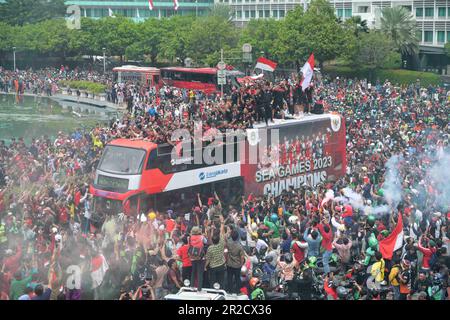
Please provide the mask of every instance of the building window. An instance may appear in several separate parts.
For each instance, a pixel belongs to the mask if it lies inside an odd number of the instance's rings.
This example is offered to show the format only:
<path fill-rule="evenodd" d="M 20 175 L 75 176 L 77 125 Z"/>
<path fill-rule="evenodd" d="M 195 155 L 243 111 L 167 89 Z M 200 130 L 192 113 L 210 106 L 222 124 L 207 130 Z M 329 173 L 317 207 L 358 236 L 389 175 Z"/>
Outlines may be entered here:
<path fill-rule="evenodd" d="M 424 31 L 424 42 L 427 42 L 432 43 L 433 41 L 433 31 Z"/>
<path fill-rule="evenodd" d="M 423 8 L 416 8 L 416 17 L 423 17 Z"/>
<path fill-rule="evenodd" d="M 343 11 L 345 10 L 341 9 L 337 9 L 337 17 L 342 18 L 343 16 Z"/>
<path fill-rule="evenodd" d="M 278 18 L 278 11 L 276 10 L 274 10 L 272 11 L 273 15 L 274 18 Z"/>
<path fill-rule="evenodd" d="M 237 14 L 237 18 L 240 19 L 242 18 L 242 11 L 237 11 L 236 14 Z"/>
<path fill-rule="evenodd" d="M 250 14 L 250 12 L 249 11 L 245 11 L 245 18 L 249 18 Z"/>
<path fill-rule="evenodd" d="M 359 6 L 358 9 L 358 13 L 368 13 L 369 11 L 369 7 L 367 6 Z"/>
<path fill-rule="evenodd" d="M 265 18 L 270 18 L 270 10 L 265 10 L 264 15 Z"/>
<path fill-rule="evenodd" d="M 428 17 L 433 17 L 434 15 L 434 8 L 425 8 L 425 16 Z"/>
<path fill-rule="evenodd" d="M 251 18 L 256 18 L 256 12 L 257 11 L 253 10 L 251 12 L 250 10 Z"/>
<path fill-rule="evenodd" d="M 445 17 L 446 15 L 446 8 L 444 7 L 439 7 L 438 10 L 438 16 L 441 17 Z"/>
<path fill-rule="evenodd" d="M 284 10 L 280 10 L 279 12 L 279 16 L 280 18 L 284 18 L 285 14 L 285 11 Z"/>
<path fill-rule="evenodd" d="M 444 43 L 445 41 L 445 31 L 437 31 L 437 42 L 440 43 Z"/>
<path fill-rule="evenodd" d="M 345 9 L 345 17 L 351 17 L 352 15 L 352 9 Z"/>
<path fill-rule="evenodd" d="M 447 42 L 450 42 L 450 31 L 447 31 Z"/>

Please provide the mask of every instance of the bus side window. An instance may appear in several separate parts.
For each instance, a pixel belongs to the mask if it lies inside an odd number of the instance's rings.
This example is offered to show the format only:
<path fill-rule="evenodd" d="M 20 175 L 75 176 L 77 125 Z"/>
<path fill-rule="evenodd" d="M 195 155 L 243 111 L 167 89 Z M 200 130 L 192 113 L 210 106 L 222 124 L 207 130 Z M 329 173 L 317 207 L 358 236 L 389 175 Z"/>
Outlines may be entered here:
<path fill-rule="evenodd" d="M 146 170 L 153 169 L 158 167 L 157 161 L 157 149 L 153 149 L 150 153 L 146 166 Z"/>

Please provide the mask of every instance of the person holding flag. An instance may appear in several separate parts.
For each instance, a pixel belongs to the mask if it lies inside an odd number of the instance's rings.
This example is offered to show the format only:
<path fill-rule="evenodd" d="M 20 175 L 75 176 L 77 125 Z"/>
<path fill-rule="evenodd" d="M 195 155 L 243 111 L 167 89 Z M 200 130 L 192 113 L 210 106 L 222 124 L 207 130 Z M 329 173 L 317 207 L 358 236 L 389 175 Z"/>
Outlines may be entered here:
<path fill-rule="evenodd" d="M 301 87 L 303 92 L 302 96 L 304 104 L 305 103 L 304 111 L 305 113 L 307 109 L 307 113 L 310 114 L 310 110 L 312 103 L 313 83 L 312 81 L 315 62 L 314 58 L 314 54 L 312 53 L 305 64 L 301 69 L 302 75 Z"/>

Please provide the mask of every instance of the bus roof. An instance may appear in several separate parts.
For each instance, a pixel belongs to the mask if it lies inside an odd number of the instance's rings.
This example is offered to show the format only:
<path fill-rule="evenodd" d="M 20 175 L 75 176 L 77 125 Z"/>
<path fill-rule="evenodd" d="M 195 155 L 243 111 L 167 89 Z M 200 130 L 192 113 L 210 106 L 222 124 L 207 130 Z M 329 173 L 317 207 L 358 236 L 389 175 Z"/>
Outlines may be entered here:
<path fill-rule="evenodd" d="M 340 115 L 336 113 L 326 113 L 324 114 L 314 114 L 308 115 L 298 116 L 293 119 L 285 119 L 287 120 L 279 119 L 274 119 L 274 122 L 272 123 L 269 122 L 268 126 L 270 128 L 274 128 L 286 126 L 291 126 L 291 125 L 317 121 L 330 120 L 333 116 Z M 265 128 L 267 127 L 265 123 L 261 121 L 261 123 L 256 124 L 255 123 L 254 128 L 260 129 Z"/>
<path fill-rule="evenodd" d="M 154 67 L 142 67 L 130 65 L 124 65 L 126 66 L 117 67 L 113 68 L 113 71 L 116 72 L 122 71 L 123 72 L 129 71 L 130 72 L 152 73 L 159 73 L 159 69 Z"/>
<path fill-rule="evenodd" d="M 155 149 L 158 146 L 155 143 L 141 139 L 134 140 L 128 139 L 120 138 L 114 140 L 109 143 L 110 145 L 126 147 L 133 148 L 143 149 L 147 151 Z"/>
<path fill-rule="evenodd" d="M 167 67 L 165 68 L 161 68 L 161 70 L 174 71 L 190 73 L 209 74 L 214 74 L 214 76 L 217 72 L 217 69 L 215 68 L 195 68 L 175 67 Z"/>

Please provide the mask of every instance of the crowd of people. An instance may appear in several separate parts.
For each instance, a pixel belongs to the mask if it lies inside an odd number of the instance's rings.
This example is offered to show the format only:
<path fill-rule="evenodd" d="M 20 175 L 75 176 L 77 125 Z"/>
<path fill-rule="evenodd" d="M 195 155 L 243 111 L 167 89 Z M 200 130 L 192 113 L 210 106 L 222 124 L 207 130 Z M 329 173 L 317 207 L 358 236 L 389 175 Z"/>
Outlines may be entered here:
<path fill-rule="evenodd" d="M 192 287 L 211 288 L 217 283 L 230 294 L 248 295 L 249 299 L 430 300 L 449 300 L 449 240 L 450 198 L 445 183 L 449 136 L 449 95 L 444 87 L 422 88 L 419 81 L 406 87 L 388 82 L 318 77 L 304 93 L 299 78 L 256 81 L 230 91 L 225 98 L 165 86 L 159 90 L 137 83 L 120 84 L 91 73 L 62 69 L 15 72 L 0 70 L 0 90 L 7 91 L 14 87 L 14 81 L 23 81 L 25 90 L 47 90 L 49 85 L 70 77 L 108 83 L 107 98 L 114 103 L 126 103 L 127 110 L 121 119 L 115 119 L 108 125 L 66 133 L 60 132 L 57 137 L 34 137 L 28 145 L 20 138 L 0 142 L 0 299 L 21 300 L 91 299 L 156 300 L 182 289 L 187 279 Z M 344 116 L 347 130 L 347 174 L 334 183 L 286 190 L 278 197 L 245 195 L 234 203 L 226 203 L 216 194 L 199 194 L 192 201 L 190 210 L 180 211 L 169 208 L 127 216 L 119 209 L 100 222 L 95 219 L 95 204 L 89 188 L 104 145 L 118 137 L 174 143 L 171 139 L 172 130 L 183 128 L 194 131 L 194 121 L 202 120 L 204 131 L 234 128 L 251 128 L 257 123 L 268 123 L 275 118 L 289 119 L 307 114 L 315 103 L 320 103 L 327 112 L 336 111 Z M 387 259 L 379 243 L 393 232 L 400 220 L 403 225 L 402 246 Z M 393 159 L 398 159 L 394 166 L 401 183 L 392 186 L 386 165 Z M 376 211 L 387 206 L 389 210 Z"/>

